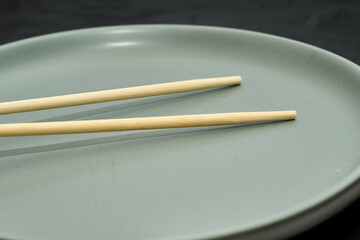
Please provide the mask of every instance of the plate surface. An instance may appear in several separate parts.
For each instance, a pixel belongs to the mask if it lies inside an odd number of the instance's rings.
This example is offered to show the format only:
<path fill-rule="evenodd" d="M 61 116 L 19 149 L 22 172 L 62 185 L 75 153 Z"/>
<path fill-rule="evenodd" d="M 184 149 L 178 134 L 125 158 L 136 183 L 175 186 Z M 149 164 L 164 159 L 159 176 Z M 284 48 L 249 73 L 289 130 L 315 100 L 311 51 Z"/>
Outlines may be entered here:
<path fill-rule="evenodd" d="M 298 116 L 296 121 L 241 126 L 68 135 L 0 138 L 0 236 L 6 238 L 29 239 L 180 239 L 216 237 L 261 230 L 297 217 L 332 199 L 356 181 L 360 175 L 360 71 L 358 66 L 329 52 L 301 43 L 265 34 L 230 29 L 188 26 L 154 25 L 101 28 L 59 33 L 0 46 L 0 101 L 7 101 L 192 79 L 223 76 L 242 75 L 244 83 L 240 86 L 196 92 L 0 116 L 0 123 L 115 118 L 129 117 L 246 111 L 297 110 Z"/>

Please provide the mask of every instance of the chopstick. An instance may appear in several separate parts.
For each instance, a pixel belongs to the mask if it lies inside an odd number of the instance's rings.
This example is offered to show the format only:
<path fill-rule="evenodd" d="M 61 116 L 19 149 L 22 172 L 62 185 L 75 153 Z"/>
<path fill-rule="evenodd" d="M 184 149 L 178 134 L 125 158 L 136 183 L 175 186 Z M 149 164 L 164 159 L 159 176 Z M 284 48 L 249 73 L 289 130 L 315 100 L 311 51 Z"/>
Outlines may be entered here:
<path fill-rule="evenodd" d="M 230 125 L 261 122 L 271 121 L 292 120 L 296 118 L 296 111 L 272 111 L 268 112 L 239 112 L 227 113 L 209 114 L 191 115 L 169 116 L 154 117 L 134 118 L 112 119 L 100 120 L 89 120 L 73 121 L 51 122 L 23 123 L 0 124 L 0 137 L 13 136 L 43 135 L 62 134 L 86 133 L 101 132 L 122 131 L 156 129 L 173 128 L 196 127 L 223 125 Z"/>
<path fill-rule="evenodd" d="M 119 100 L 128 99 L 161 95 L 191 91 L 235 85 L 241 84 L 242 78 L 239 76 L 230 76 L 232 77 L 208 78 L 174 82 L 150 85 L 116 89 L 83 93 L 41 98 L 0 103 L 0 114 L 7 114 L 47 109 L 73 106 L 104 102 Z"/>
<path fill-rule="evenodd" d="M 296 111 L 270 111 L 268 112 L 241 112 L 210 114 L 188 115 L 132 118 L 114 119 L 50 122 L 22 123 L 16 123 L 0 124 L 0 137 L 16 136 L 67 134 L 105 132 L 156 129 L 195 127 L 225 125 L 229 125 L 273 121 L 292 120 L 296 118 Z M 239 75 L 228 77 L 199 79 L 133 87 L 91 92 L 24 100 L 0 103 L 0 115 L 20 112 L 31 111 L 72 106 L 104 102 L 127 99 L 145 97 L 198 90 L 235 85 L 241 84 L 242 79 Z"/>

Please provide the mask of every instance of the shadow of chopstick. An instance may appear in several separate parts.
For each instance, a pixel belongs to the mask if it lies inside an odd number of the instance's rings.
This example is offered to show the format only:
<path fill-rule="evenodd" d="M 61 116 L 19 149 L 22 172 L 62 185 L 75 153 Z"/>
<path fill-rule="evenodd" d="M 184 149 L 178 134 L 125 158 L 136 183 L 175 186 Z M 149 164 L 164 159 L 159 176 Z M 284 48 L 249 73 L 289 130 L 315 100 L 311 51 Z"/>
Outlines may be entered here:
<path fill-rule="evenodd" d="M 238 131 L 242 128 L 248 128 L 264 126 L 268 126 L 273 124 L 280 123 L 277 121 L 275 122 L 268 122 L 247 124 L 227 126 L 221 126 L 193 128 L 164 129 L 156 130 L 146 130 L 113 136 L 101 137 L 82 140 L 64 142 L 62 143 L 51 144 L 36 146 L 22 148 L 18 148 L 3 150 L 0 151 L 0 158 L 14 156 L 46 152 L 69 149 L 91 146 L 110 143 L 115 143 L 131 141 L 142 139 L 157 138 L 162 137 L 182 135 L 197 134 L 203 134 L 208 132 L 230 130 Z"/>
<path fill-rule="evenodd" d="M 199 97 L 203 95 L 214 94 L 222 94 L 221 89 L 224 90 L 234 88 L 234 86 L 227 86 L 223 87 L 214 89 L 206 89 L 193 92 L 178 93 L 169 95 L 164 95 L 148 97 L 140 99 L 135 99 L 123 100 L 124 102 L 118 102 L 118 104 L 110 105 L 112 106 L 100 107 L 95 109 L 79 111 L 73 113 L 42 119 L 33 122 L 56 121 L 66 121 L 80 119 L 102 114 L 106 114 L 111 112 L 124 111 L 141 106 L 146 106 L 160 104 L 169 102 L 178 101 L 184 99 L 189 99 Z"/>

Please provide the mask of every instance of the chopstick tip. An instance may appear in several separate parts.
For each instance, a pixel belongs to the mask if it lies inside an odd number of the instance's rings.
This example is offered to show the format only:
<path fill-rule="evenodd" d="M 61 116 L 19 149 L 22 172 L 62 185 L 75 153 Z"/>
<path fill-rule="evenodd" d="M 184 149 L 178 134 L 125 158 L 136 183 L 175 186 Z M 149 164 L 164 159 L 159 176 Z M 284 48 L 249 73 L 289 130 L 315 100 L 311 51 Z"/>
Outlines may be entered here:
<path fill-rule="evenodd" d="M 242 82 L 242 78 L 239 74 L 238 76 L 235 76 L 237 81 L 237 83 L 239 86 Z"/>
<path fill-rule="evenodd" d="M 292 118 L 292 120 L 296 119 L 296 116 L 297 114 L 295 110 L 291 110 L 293 111 L 289 111 L 289 116 L 291 120 Z"/>

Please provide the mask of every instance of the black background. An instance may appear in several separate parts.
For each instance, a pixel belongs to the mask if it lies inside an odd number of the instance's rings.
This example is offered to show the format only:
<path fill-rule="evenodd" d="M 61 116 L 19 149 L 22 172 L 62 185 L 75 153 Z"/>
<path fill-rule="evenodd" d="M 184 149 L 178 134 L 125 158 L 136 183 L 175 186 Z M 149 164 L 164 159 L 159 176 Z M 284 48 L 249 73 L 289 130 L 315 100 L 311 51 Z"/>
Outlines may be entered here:
<path fill-rule="evenodd" d="M 301 41 L 331 51 L 360 65 L 360 0 L 329 1 L 323 0 L 265 0 L 261 1 L 257 0 L 190 0 L 184 1 L 176 0 L 117 0 L 14 0 L 0 0 L 0 45 L 22 39 L 54 32 L 83 28 L 114 25 L 164 23 L 207 25 L 246 29 L 273 34 Z M 338 214 L 327 221 L 291 239 L 292 240 L 325 239 L 360 240 L 360 199 Z"/>

